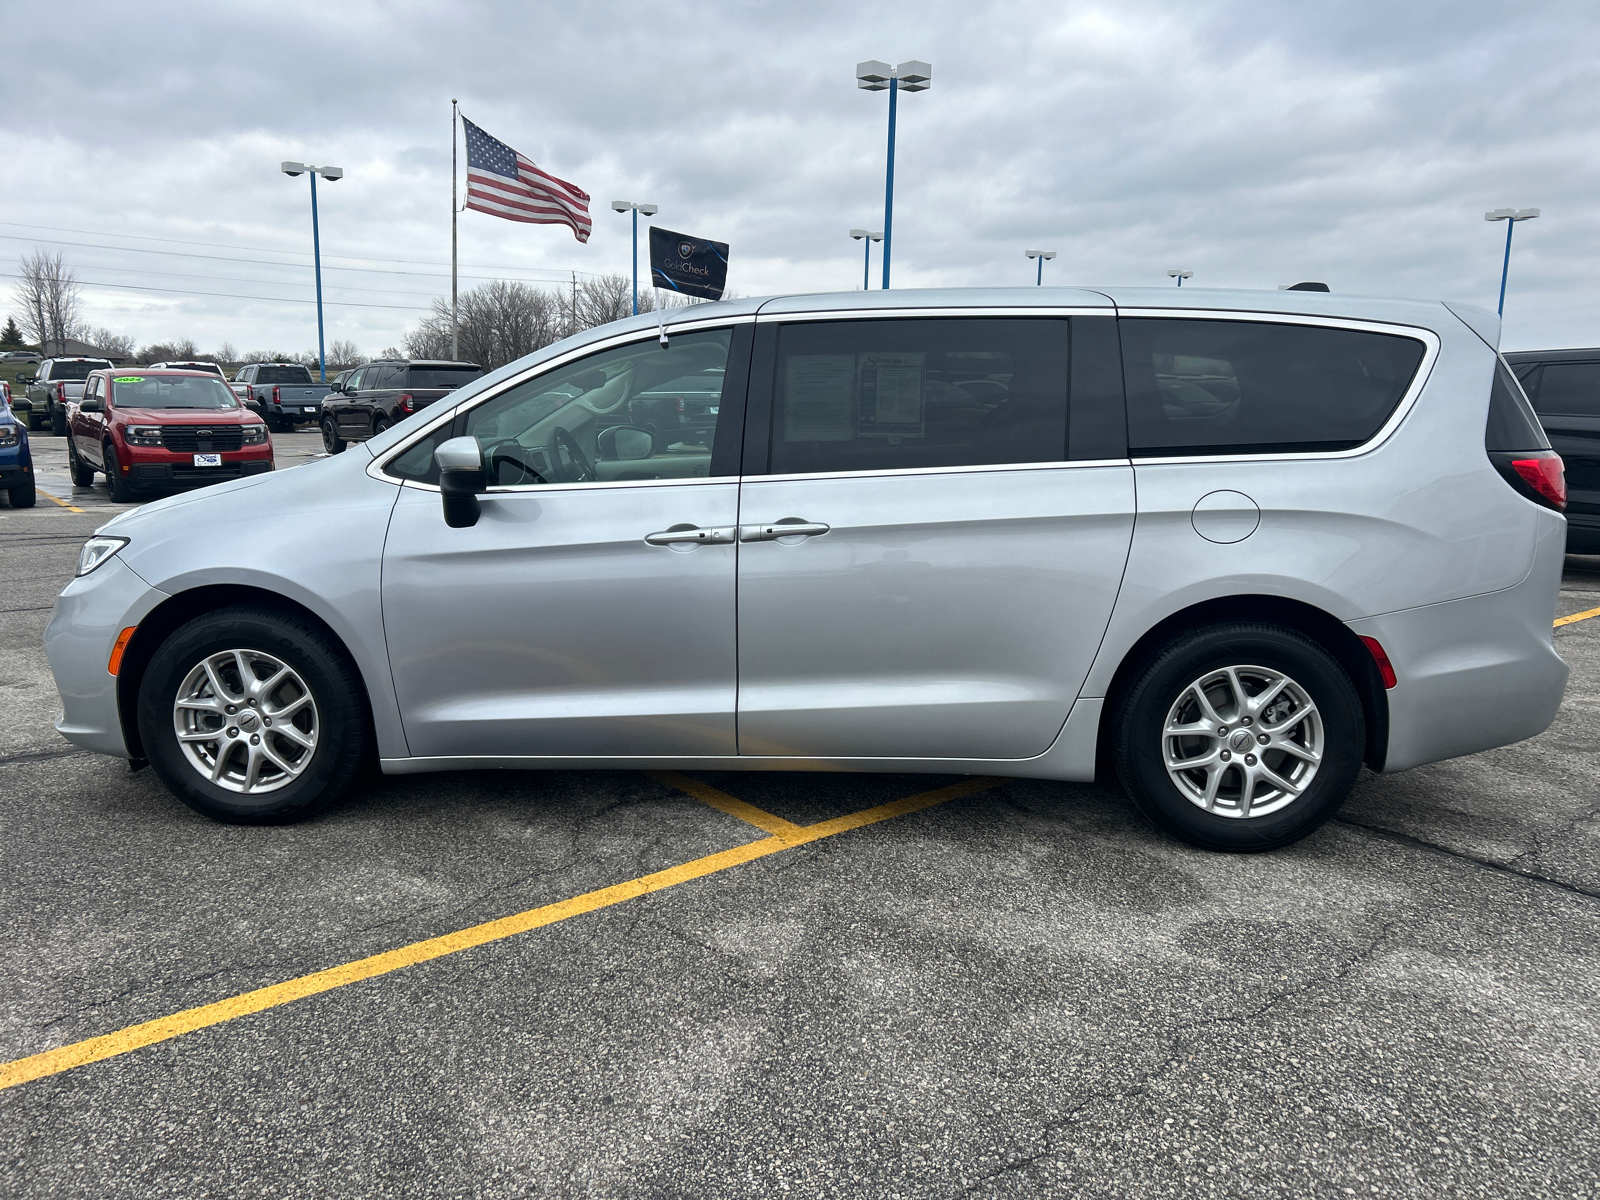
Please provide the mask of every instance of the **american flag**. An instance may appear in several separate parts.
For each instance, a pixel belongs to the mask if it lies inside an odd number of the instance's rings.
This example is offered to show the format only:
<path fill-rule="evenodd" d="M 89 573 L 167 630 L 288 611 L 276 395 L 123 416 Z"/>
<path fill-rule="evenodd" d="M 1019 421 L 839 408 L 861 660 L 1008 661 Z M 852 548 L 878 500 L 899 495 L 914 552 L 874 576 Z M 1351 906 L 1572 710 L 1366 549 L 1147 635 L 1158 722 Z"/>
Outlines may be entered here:
<path fill-rule="evenodd" d="M 532 161 L 491 136 L 463 116 L 468 161 L 467 208 L 515 221 L 567 225 L 573 230 L 578 241 L 586 243 L 593 228 L 588 209 L 589 195 L 580 189 L 537 168 Z"/>

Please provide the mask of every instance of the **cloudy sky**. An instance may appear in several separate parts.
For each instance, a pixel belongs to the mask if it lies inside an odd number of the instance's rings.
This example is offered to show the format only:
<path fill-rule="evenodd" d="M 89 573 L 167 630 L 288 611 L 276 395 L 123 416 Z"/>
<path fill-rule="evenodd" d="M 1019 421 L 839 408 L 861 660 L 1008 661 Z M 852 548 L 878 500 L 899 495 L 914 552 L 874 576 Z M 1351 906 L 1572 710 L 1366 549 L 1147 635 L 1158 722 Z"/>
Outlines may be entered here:
<path fill-rule="evenodd" d="M 67 3 L 7 5 L 0 85 L 0 149 L 11 182 L 0 210 L 0 273 L 31 249 L 60 250 L 83 282 L 88 320 L 145 342 L 189 335 L 205 350 L 314 347 L 308 182 L 278 173 L 282 158 L 343 166 L 346 178 L 320 191 L 329 340 L 348 337 L 369 354 L 393 343 L 449 285 L 450 97 L 484 129 L 593 195 L 595 236 L 583 246 L 566 230 L 461 214 L 462 286 L 493 277 L 543 281 L 629 269 L 628 220 L 608 209 L 615 197 L 659 203 L 659 225 L 731 243 L 730 289 L 742 295 L 858 288 L 862 264 L 850 227 L 882 227 L 886 95 L 854 88 L 857 60 L 932 62 L 932 89 L 901 98 L 893 279 L 898 286 L 1032 283 L 1026 247 L 1056 249 L 1047 282 L 1166 286 L 1168 267 L 1194 271 L 1193 284 L 1263 289 L 1311 278 L 1344 292 L 1451 298 L 1494 307 L 1505 227 L 1482 220 L 1490 207 L 1540 207 L 1543 216 L 1516 228 L 1504 347 L 1600 345 L 1600 9 L 1592 3 L 1368 2 L 1049 2 L 565 3 Z"/>

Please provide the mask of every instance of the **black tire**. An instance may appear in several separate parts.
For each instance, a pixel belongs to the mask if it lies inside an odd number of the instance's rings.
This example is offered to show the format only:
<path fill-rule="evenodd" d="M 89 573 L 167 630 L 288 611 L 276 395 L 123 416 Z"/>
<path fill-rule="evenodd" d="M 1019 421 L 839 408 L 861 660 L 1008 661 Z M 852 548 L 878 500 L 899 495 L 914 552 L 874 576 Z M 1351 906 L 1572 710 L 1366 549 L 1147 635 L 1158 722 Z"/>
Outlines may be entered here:
<path fill-rule="evenodd" d="M 237 606 L 202 615 L 179 627 L 156 651 L 141 681 L 138 700 L 138 724 L 145 754 L 163 782 L 184 804 L 212 819 L 231 824 L 280 824 L 306 819 L 343 794 L 359 776 L 366 761 L 371 740 L 367 699 L 358 671 L 344 650 L 323 627 L 303 617 L 260 606 Z M 303 678 L 313 698 L 317 741 L 294 778 L 273 790 L 253 795 L 218 785 L 202 775 L 180 746 L 173 711 L 180 687 L 192 671 L 209 656 L 232 650 L 256 650 L 280 660 Z"/>
<path fill-rule="evenodd" d="M 13 508 L 30 508 L 35 506 L 37 501 L 36 482 L 30 478 L 27 482 L 8 490 L 8 498 Z"/>
<path fill-rule="evenodd" d="M 45 415 L 36 410 L 30 409 L 28 416 L 28 427 L 31 432 L 38 432 L 43 430 L 45 426 Z"/>
<path fill-rule="evenodd" d="M 1363 707 L 1352 682 L 1335 659 L 1315 641 L 1292 629 L 1262 622 L 1242 621 L 1203 627 L 1178 636 L 1161 648 L 1136 674 L 1112 713 L 1117 776 L 1134 802 L 1156 824 L 1184 841 L 1208 849 L 1241 852 L 1269 851 L 1286 846 L 1312 833 L 1335 813 L 1355 783 L 1361 767 L 1366 735 Z M 1322 742 L 1321 759 L 1303 792 L 1262 816 L 1241 816 L 1242 796 L 1229 800 L 1225 790 L 1211 812 L 1178 788 L 1163 759 L 1168 715 L 1207 673 L 1246 665 L 1287 676 L 1315 706 Z M 1230 750 L 1230 739 L 1244 741 L 1262 736 L 1259 724 L 1246 732 L 1239 709 L 1216 706 L 1219 716 L 1238 720 L 1221 739 L 1205 736 L 1172 743 L 1190 753 L 1228 750 L 1232 767 L 1218 765 L 1220 777 L 1236 793 L 1243 792 L 1243 755 L 1289 773 L 1305 769 L 1297 758 L 1270 748 L 1255 758 L 1256 744 Z M 1211 781 L 1210 769 L 1186 775 L 1198 788 L 1200 780 Z M 1252 785 L 1251 795 L 1271 796 Z"/>
<path fill-rule="evenodd" d="M 328 454 L 335 454 L 342 453 L 345 449 L 347 444 L 345 440 L 338 435 L 336 427 L 332 420 L 324 420 L 321 424 L 322 437 L 325 450 Z"/>
<path fill-rule="evenodd" d="M 375 420 L 372 435 L 374 438 L 386 431 L 391 427 L 391 423 L 386 419 L 381 417 Z"/>
<path fill-rule="evenodd" d="M 50 431 L 53 436 L 65 437 L 67 433 L 66 414 L 64 409 L 60 404 L 50 406 Z"/>
<path fill-rule="evenodd" d="M 120 468 L 114 447 L 108 442 L 103 449 L 109 499 L 114 503 L 123 504 L 134 502 L 136 498 L 132 486 Z"/>
<path fill-rule="evenodd" d="M 90 487 L 94 484 L 95 470 L 83 461 L 81 457 L 77 452 L 75 444 L 69 440 L 68 445 L 69 467 L 73 484 L 79 487 Z"/>

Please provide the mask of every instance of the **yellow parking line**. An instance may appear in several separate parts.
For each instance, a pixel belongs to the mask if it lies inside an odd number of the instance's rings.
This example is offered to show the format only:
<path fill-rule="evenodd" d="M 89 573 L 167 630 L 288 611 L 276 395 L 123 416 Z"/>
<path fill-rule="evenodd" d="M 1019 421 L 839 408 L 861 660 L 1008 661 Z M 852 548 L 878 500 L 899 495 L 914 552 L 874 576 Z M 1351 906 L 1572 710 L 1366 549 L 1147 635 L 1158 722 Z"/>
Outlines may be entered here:
<path fill-rule="evenodd" d="M 802 827 L 770 814 L 698 780 L 671 771 L 651 771 L 646 773 L 659 781 L 784 841 L 797 844 L 804 839 Z"/>
<path fill-rule="evenodd" d="M 44 496 L 61 507 L 71 512 L 82 514 L 84 510 L 48 493 L 38 489 L 40 495 Z"/>
<path fill-rule="evenodd" d="M 1553 626 L 1557 628 L 1570 624 L 1600 616 L 1600 607 L 1588 610 L 1554 620 Z"/>
<path fill-rule="evenodd" d="M 999 785 L 1000 779 L 976 778 L 810 826 L 791 826 L 794 839 L 771 836 L 612 886 L 234 996 L 0 1065 L 0 1090 L 136 1050 L 204 1028 L 592 912 L 712 874 L 787 849 L 917 811 Z"/>

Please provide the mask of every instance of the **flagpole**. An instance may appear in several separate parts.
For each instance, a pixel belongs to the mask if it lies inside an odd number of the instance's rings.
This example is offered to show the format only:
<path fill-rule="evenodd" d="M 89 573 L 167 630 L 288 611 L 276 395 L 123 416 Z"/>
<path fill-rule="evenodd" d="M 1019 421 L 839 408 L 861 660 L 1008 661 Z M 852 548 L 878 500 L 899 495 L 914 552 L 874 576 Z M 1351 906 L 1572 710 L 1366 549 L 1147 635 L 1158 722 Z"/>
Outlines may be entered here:
<path fill-rule="evenodd" d="M 452 360 L 459 360 L 458 326 L 457 265 L 458 251 L 457 218 L 457 99 L 452 97 L 452 258 L 451 287 L 452 301 L 451 307 L 452 317 Z"/>

